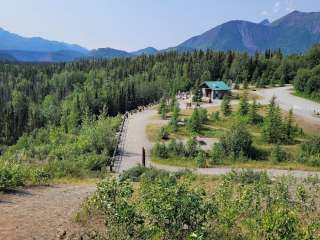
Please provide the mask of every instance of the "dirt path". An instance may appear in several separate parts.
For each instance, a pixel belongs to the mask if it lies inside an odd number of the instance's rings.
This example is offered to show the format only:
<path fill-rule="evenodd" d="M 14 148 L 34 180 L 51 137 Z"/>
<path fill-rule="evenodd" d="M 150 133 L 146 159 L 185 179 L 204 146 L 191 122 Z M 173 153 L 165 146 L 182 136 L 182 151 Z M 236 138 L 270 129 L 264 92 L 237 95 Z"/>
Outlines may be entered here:
<path fill-rule="evenodd" d="M 142 155 L 142 147 L 145 147 L 147 151 L 147 165 L 152 166 L 156 168 L 165 170 L 170 171 L 180 171 L 186 169 L 182 167 L 168 166 L 156 164 L 150 162 L 150 152 L 152 145 L 148 140 L 146 133 L 146 127 L 151 123 L 156 123 L 158 124 L 162 121 L 158 120 L 155 120 L 156 111 L 149 109 L 143 112 L 139 112 L 129 117 L 128 125 L 127 134 L 125 142 L 125 152 L 123 160 L 120 166 L 120 171 L 126 170 L 141 163 Z M 271 176 L 275 176 L 289 175 L 295 177 L 301 178 L 305 178 L 309 176 L 313 176 L 318 175 L 320 178 L 320 172 L 312 172 L 293 170 L 283 170 L 271 169 L 267 170 L 257 169 L 253 169 L 256 171 L 265 171 Z M 222 175 L 232 171 L 232 168 L 226 167 L 216 167 L 218 168 L 195 169 L 189 169 L 197 173 L 207 175 Z"/>
<path fill-rule="evenodd" d="M 9 194 L 4 194 L 0 195 L 0 240 L 39 240 L 66 239 L 61 237 L 66 231 L 66 236 L 70 237 L 70 235 L 74 234 L 81 230 L 81 226 L 73 222 L 73 218 L 80 205 L 84 200 L 88 196 L 95 191 L 95 185 L 60 185 L 56 186 L 27 188 L 21 191 Z"/>
<path fill-rule="evenodd" d="M 287 85 L 289 86 L 257 90 L 259 91 L 255 92 L 263 98 L 259 101 L 263 104 L 268 104 L 273 96 L 275 96 L 279 105 L 283 110 L 288 111 L 291 109 L 293 109 L 294 114 L 305 118 L 311 121 L 316 123 L 320 123 L 320 118 L 313 116 L 314 111 L 320 111 L 320 104 L 303 98 L 292 95 L 293 89 L 292 85 Z"/>

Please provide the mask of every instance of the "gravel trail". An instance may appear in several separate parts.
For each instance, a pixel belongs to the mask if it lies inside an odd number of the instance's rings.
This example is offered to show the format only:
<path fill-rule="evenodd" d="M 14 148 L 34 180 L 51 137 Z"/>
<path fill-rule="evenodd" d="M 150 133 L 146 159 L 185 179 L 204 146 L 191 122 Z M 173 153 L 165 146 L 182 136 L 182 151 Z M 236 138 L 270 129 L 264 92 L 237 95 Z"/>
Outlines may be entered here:
<path fill-rule="evenodd" d="M 156 168 L 174 172 L 179 171 L 186 169 L 187 168 L 180 167 L 161 165 L 150 162 L 150 151 L 152 147 L 152 143 L 148 141 L 146 134 L 146 127 L 151 123 L 156 123 L 158 124 L 162 121 L 155 120 L 156 110 L 147 109 L 147 110 L 130 115 L 128 123 L 127 135 L 125 139 L 125 151 L 124 155 L 123 160 L 120 166 L 120 172 L 127 170 L 134 166 L 141 163 L 142 159 L 142 147 L 145 148 L 147 153 L 146 158 L 147 162 L 147 166 L 152 166 Z M 287 175 L 300 178 L 305 178 L 309 176 L 313 176 L 318 175 L 320 178 L 320 172 L 313 172 L 293 170 L 286 170 L 270 169 L 266 170 L 258 169 L 253 169 L 256 171 L 266 171 L 269 175 L 274 177 L 278 176 Z M 232 171 L 232 168 L 226 167 L 216 167 L 218 168 L 194 169 L 189 169 L 199 174 L 210 175 L 222 175 Z M 163 125 L 167 122 L 163 121 Z"/>
<path fill-rule="evenodd" d="M 272 97 L 275 96 L 280 107 L 281 108 L 286 111 L 293 109 L 294 114 L 308 119 L 315 122 L 320 123 L 320 118 L 314 116 L 314 111 L 320 111 L 320 104 L 303 98 L 292 95 L 293 90 L 293 86 L 286 86 L 284 87 L 272 88 L 268 89 L 264 89 L 256 91 L 257 94 L 263 98 L 259 102 L 263 104 L 268 104 Z"/>
<path fill-rule="evenodd" d="M 9 194 L 0 194 L 0 240 L 41 240 L 64 239 L 81 230 L 81 227 L 73 221 L 73 217 L 86 197 L 95 191 L 95 185 L 85 185 L 61 185 L 46 187 L 37 187 L 29 188 Z"/>

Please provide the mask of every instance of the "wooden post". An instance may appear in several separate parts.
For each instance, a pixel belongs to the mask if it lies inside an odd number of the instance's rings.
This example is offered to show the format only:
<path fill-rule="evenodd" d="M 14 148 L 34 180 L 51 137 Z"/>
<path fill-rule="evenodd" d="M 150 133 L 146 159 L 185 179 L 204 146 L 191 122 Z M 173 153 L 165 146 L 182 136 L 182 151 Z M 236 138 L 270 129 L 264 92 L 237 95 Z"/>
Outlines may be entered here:
<path fill-rule="evenodd" d="M 142 151 L 142 164 L 145 168 L 146 166 L 146 158 L 145 149 L 143 146 Z"/>

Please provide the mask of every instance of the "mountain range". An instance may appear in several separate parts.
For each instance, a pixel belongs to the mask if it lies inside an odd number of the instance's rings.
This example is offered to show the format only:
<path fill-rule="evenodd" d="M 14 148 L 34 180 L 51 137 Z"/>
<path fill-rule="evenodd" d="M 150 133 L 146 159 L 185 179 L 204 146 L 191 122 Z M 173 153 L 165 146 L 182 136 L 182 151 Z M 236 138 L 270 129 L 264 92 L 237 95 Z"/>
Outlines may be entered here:
<path fill-rule="evenodd" d="M 285 54 L 298 53 L 302 53 L 316 43 L 320 43 L 320 12 L 312 12 L 308 13 L 295 11 L 275 21 L 271 22 L 267 19 L 257 23 L 246 21 L 236 20 L 227 22 L 216 27 L 200 35 L 191 38 L 176 46 L 165 49 L 160 51 L 152 47 L 148 47 L 134 52 L 130 52 L 109 48 L 101 48 L 93 50 L 89 50 L 76 44 L 70 44 L 56 41 L 52 41 L 37 37 L 27 38 L 23 37 L 0 28 L 0 61 L 42 62 L 66 62 L 79 59 L 94 58 L 104 58 L 108 59 L 139 56 L 144 54 L 149 55 L 155 54 L 159 52 L 176 51 L 183 52 L 197 50 L 204 50 L 211 49 L 219 51 L 233 50 L 237 51 L 253 53 L 257 51 L 263 51 L 266 49 L 281 49 Z"/>

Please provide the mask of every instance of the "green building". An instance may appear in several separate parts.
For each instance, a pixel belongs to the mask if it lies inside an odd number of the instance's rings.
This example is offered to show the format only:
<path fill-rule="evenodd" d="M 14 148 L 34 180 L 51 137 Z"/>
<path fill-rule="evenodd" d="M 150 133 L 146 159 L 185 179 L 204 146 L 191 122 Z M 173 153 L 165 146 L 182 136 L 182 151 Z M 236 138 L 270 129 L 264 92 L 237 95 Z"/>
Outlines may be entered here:
<path fill-rule="evenodd" d="M 205 98 L 209 100 L 209 102 L 210 102 L 215 99 L 221 99 L 226 95 L 230 95 L 231 93 L 231 87 L 226 84 L 225 82 L 221 81 L 206 81 L 201 85 L 202 89 L 202 94 L 203 98 Z"/>

